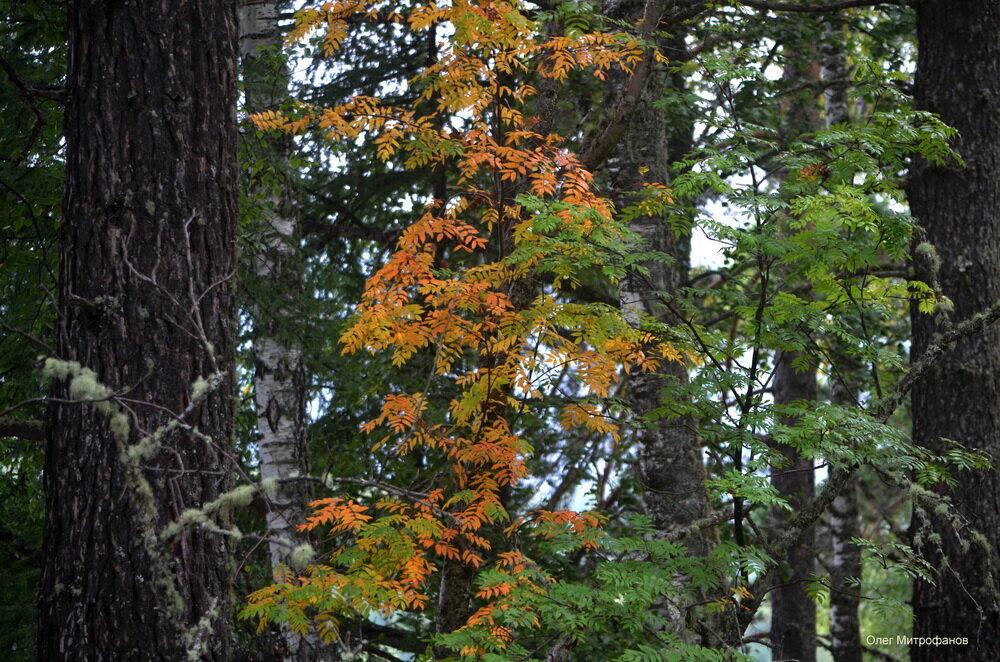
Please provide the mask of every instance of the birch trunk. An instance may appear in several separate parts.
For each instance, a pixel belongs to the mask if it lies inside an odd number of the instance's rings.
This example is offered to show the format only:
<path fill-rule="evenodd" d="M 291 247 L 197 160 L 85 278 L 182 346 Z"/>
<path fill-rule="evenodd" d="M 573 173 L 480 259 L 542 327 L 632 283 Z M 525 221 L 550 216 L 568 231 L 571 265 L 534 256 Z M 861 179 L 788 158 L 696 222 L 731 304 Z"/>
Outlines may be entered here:
<path fill-rule="evenodd" d="M 263 136 L 253 146 L 254 157 L 265 161 L 267 176 L 277 178 L 277 186 L 260 185 L 262 247 L 254 262 L 256 299 L 252 307 L 254 378 L 258 427 L 261 477 L 267 499 L 267 520 L 271 566 L 276 571 L 283 567 L 300 568 L 313 561 L 312 548 L 296 527 L 305 521 L 308 495 L 302 483 L 293 479 L 307 474 L 305 451 L 305 377 L 302 351 L 293 329 L 295 299 L 303 295 L 297 249 L 299 222 L 294 180 L 289 161 L 293 143 L 288 136 Z M 273 1 L 243 0 L 239 9 L 240 45 L 247 113 L 280 108 L 288 96 L 289 74 L 281 48 L 282 36 L 279 24 L 279 4 Z M 318 636 L 301 637 L 285 627 L 286 660 L 320 660 Z"/>

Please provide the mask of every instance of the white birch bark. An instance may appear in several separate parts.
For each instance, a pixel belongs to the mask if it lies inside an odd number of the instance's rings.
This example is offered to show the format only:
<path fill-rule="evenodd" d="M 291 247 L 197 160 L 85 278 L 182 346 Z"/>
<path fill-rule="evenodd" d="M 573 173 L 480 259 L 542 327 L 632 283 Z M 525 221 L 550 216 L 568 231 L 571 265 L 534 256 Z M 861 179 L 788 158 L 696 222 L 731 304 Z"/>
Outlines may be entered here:
<path fill-rule="evenodd" d="M 296 246 L 300 229 L 289 161 L 292 142 L 286 137 L 263 137 L 257 157 L 266 159 L 280 182 L 275 192 L 263 196 L 263 213 L 259 223 L 264 234 L 254 268 L 259 294 L 251 312 L 253 320 L 253 352 L 261 477 L 267 499 L 266 519 L 268 528 L 270 560 L 274 571 L 283 567 L 300 568 L 312 561 L 313 551 L 296 527 L 305 521 L 307 495 L 302 483 L 290 479 L 306 474 L 305 445 L 305 381 L 302 351 L 288 327 L 292 313 L 288 300 L 302 294 L 301 273 L 297 265 Z M 288 95 L 289 75 L 280 50 L 282 37 L 279 24 L 279 5 L 273 0 L 242 0 L 239 11 L 240 45 L 247 112 L 279 108 Z M 318 636 L 302 637 L 284 627 L 285 659 L 298 661 L 330 659 L 320 648 Z"/>

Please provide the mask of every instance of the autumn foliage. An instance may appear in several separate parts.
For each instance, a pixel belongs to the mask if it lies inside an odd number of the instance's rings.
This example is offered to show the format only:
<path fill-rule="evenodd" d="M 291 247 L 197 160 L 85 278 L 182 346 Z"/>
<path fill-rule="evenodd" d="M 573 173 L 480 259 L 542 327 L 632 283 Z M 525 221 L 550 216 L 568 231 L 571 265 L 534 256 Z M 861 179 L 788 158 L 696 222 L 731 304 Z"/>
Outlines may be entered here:
<path fill-rule="evenodd" d="M 345 352 L 386 353 L 398 369 L 420 359 L 431 368 L 426 380 L 450 381 L 458 394 L 446 407 L 429 405 L 429 391 L 385 393 L 380 414 L 362 426 L 377 447 L 402 455 L 418 450 L 444 458 L 449 469 L 433 490 L 422 494 L 400 486 L 375 485 L 356 500 L 333 497 L 313 502 L 315 511 L 303 528 L 326 531 L 335 548 L 325 561 L 300 575 L 291 572 L 252 596 L 245 615 L 283 621 L 304 632 L 315 619 L 324 635 L 333 638 L 344 615 L 426 609 L 433 576 L 447 560 L 483 570 L 474 594 L 478 607 L 465 626 L 477 636 L 459 652 L 467 657 L 504 646 L 513 633 L 493 617 L 498 610 L 509 610 L 525 592 L 542 594 L 553 579 L 508 542 L 516 535 L 573 535 L 584 549 L 599 546 L 601 518 L 595 513 L 537 511 L 513 521 L 504 504 L 504 490 L 530 477 L 526 463 L 533 447 L 518 429 L 518 417 L 542 398 L 557 374 L 571 369 L 581 387 L 558 419 L 563 428 L 581 427 L 615 437 L 619 428 L 606 403 L 623 370 L 651 370 L 661 361 L 677 359 L 674 350 L 628 324 L 614 306 L 574 303 L 558 293 L 585 270 L 619 278 L 633 237 L 560 136 L 538 130 L 547 119 L 529 115 L 538 92 L 532 81 L 564 78 L 582 68 L 601 78 L 613 66 L 629 71 L 643 55 L 639 44 L 605 32 L 544 39 L 516 3 L 481 1 L 423 5 L 402 15 L 392 4 L 359 0 L 328 3 L 299 12 L 292 40 L 319 33 L 328 53 L 338 48 L 354 24 L 389 20 L 416 32 L 435 26 L 447 37 L 438 59 L 409 84 L 420 96 L 411 107 L 394 107 L 372 97 L 357 97 L 335 108 L 298 107 L 290 113 L 265 112 L 253 118 L 260 129 L 293 132 L 320 128 L 333 141 L 371 141 L 382 159 L 398 161 L 408 168 L 446 168 L 455 175 L 447 199 L 427 200 L 419 219 L 402 232 L 392 256 L 369 279 L 352 325 L 341 338 Z M 667 190 L 652 186 L 645 206 L 663 203 Z"/>

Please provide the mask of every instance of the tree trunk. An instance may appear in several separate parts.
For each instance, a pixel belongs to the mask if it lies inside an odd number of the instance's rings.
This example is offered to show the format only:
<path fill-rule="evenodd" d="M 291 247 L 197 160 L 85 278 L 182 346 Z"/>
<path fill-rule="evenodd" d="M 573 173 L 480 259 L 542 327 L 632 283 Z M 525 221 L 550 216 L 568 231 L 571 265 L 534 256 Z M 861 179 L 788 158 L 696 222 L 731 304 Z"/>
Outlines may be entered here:
<path fill-rule="evenodd" d="M 637 473 L 643 507 L 654 528 L 663 535 L 687 527 L 710 514 L 703 452 L 697 421 L 690 411 L 687 365 L 677 360 L 663 363 L 656 373 L 631 373 L 625 396 L 637 420 L 643 421 L 635 434 L 638 451 Z M 693 128 L 692 118 L 676 117 L 670 126 L 667 115 L 655 102 L 668 94 L 681 94 L 684 84 L 681 73 L 669 74 L 660 64 L 653 64 L 637 103 L 604 167 L 610 195 L 619 209 L 634 203 L 638 192 L 648 183 L 670 184 L 670 164 L 690 150 Z M 660 297 L 675 298 L 688 271 L 689 245 L 687 238 L 660 216 L 640 216 L 630 221 L 630 228 L 642 238 L 644 249 L 671 256 L 670 265 L 659 261 L 643 265 L 649 272 L 644 275 L 632 271 L 622 280 L 619 287 L 620 307 L 631 324 L 638 326 L 649 320 L 679 325 L 680 319 Z M 722 644 L 716 636 L 695 632 L 697 619 L 693 613 L 681 613 L 674 605 L 663 605 L 672 628 L 694 643 Z M 708 528 L 681 539 L 691 556 L 706 556 L 716 543 L 716 530 Z M 634 25 L 642 19 L 647 9 L 644 2 L 628 1 L 608 7 L 611 17 Z M 659 47 L 671 60 L 685 52 L 683 29 L 679 25 L 670 27 L 671 38 L 661 38 Z M 618 100 L 628 84 L 628 74 L 610 73 L 605 99 Z M 667 401 L 676 404 L 675 411 L 664 416 L 651 418 Z M 675 3 L 665 2 L 665 14 L 670 15 Z"/>
<path fill-rule="evenodd" d="M 227 2 L 114 3 L 78 0 L 69 3 L 70 58 L 67 85 L 67 182 L 61 243 L 57 359 L 47 361 L 47 371 L 55 380 L 44 478 L 47 508 L 40 607 L 39 660 L 224 660 L 228 659 L 231 567 L 226 538 L 229 509 L 250 493 L 225 493 L 233 428 L 234 303 L 233 284 L 236 214 L 236 25 L 235 0 Z"/>
<path fill-rule="evenodd" d="M 916 105 L 937 114 L 959 132 L 955 147 L 968 166 L 918 164 L 912 173 L 908 192 L 911 209 L 936 251 L 936 257 L 924 244 L 914 250 L 918 276 L 929 283 L 936 272 L 942 293 L 953 301 L 955 309 L 927 315 L 913 310 L 913 360 L 918 360 L 949 321 L 965 320 L 1000 299 L 1000 4 L 986 0 L 922 0 L 917 7 L 919 55 L 916 76 Z M 934 490 L 950 499 L 952 508 L 945 510 L 922 498 L 915 503 L 911 531 L 914 545 L 939 573 L 936 583 L 914 582 L 914 637 L 967 637 L 968 645 L 912 645 L 910 658 L 915 662 L 938 660 L 1000 660 L 1000 478 L 995 471 L 967 471 L 958 476 L 955 486 L 938 485 Z M 995 467 L 1000 465 L 1000 328 L 993 326 L 957 345 L 916 384 L 913 391 L 913 434 L 915 442 L 934 451 L 946 450 L 948 438 L 989 454 Z"/>
<path fill-rule="evenodd" d="M 815 573 L 815 529 L 810 526 L 790 551 L 786 560 L 777 586 L 771 593 L 772 605 L 770 638 L 772 643 L 774 660 L 809 662 L 815 661 L 816 605 L 806 592 L 806 583 Z M 780 444 L 777 449 L 785 460 L 772 470 L 771 482 L 777 491 L 790 505 L 794 514 L 804 508 L 814 499 L 814 472 L 812 458 L 802 458 L 794 448 Z M 801 400 L 815 401 L 817 394 L 815 367 L 811 366 L 805 370 L 795 370 L 792 365 L 796 352 L 782 352 L 777 355 L 774 376 L 774 403 L 778 406 Z M 774 509 L 775 526 L 780 530 L 791 514 L 784 509 Z M 784 424 L 792 425 L 796 421 L 785 419 Z"/>
<path fill-rule="evenodd" d="M 815 527 L 809 527 L 790 551 L 778 573 L 778 584 L 770 593 L 772 607 L 770 636 L 774 660 L 797 660 L 801 662 L 815 661 L 816 605 L 806 592 L 807 582 L 815 574 L 816 540 Z M 818 129 L 819 119 L 815 95 L 809 84 L 818 80 L 820 67 L 815 48 L 796 40 L 785 45 L 784 83 L 794 92 L 783 99 L 782 108 L 785 138 L 790 143 L 804 133 Z M 814 498 L 814 471 L 812 457 L 801 457 L 796 448 L 779 443 L 775 449 L 783 458 L 773 469 L 771 481 L 778 494 L 790 505 L 792 512 L 777 508 L 773 510 L 774 525 L 779 531 L 792 514 L 806 507 Z M 816 368 L 813 364 L 804 369 L 797 369 L 792 365 L 800 355 L 797 351 L 781 351 L 776 354 L 773 379 L 774 405 L 780 407 L 799 401 L 815 401 L 817 396 Z M 795 425 L 794 418 L 782 417 L 782 424 Z"/>
<path fill-rule="evenodd" d="M 259 225 L 262 248 L 253 259 L 252 305 L 254 378 L 259 439 L 261 478 L 265 486 L 270 559 L 275 572 L 284 566 L 300 569 L 315 560 L 307 539 L 296 527 L 307 519 L 306 505 L 309 500 L 305 483 L 294 478 L 308 474 L 305 452 L 306 417 L 305 413 L 306 387 L 303 354 L 293 327 L 297 317 L 288 304 L 303 296 L 302 273 L 298 259 L 299 220 L 293 173 L 289 161 L 294 144 L 289 135 L 266 135 L 250 141 L 251 158 L 259 165 L 264 163 L 263 182 L 250 181 L 250 195 L 255 198 L 250 217 Z M 266 110 L 279 110 L 288 97 L 289 73 L 283 52 L 277 1 L 241 0 L 239 12 L 240 48 L 247 113 L 256 113 Z M 314 660 L 322 643 L 315 634 L 304 638 L 285 626 L 283 632 L 288 660 Z"/>
<path fill-rule="evenodd" d="M 858 583 L 862 577 L 861 549 L 851 541 L 860 535 L 856 479 L 851 477 L 842 494 L 835 498 L 830 507 L 829 525 L 832 553 L 830 572 L 831 585 L 829 618 L 830 638 L 830 652 L 836 662 L 862 662 L 863 652 L 860 629 L 859 611 L 861 590 Z M 838 16 L 826 20 L 820 45 L 821 78 L 825 81 L 825 121 L 827 128 L 850 121 L 848 109 L 847 84 L 849 73 L 844 48 L 845 35 Z M 832 403 L 844 407 L 857 407 L 857 394 L 864 390 L 861 374 L 862 366 L 854 357 L 836 349 L 836 339 L 832 355 L 841 357 L 834 373 L 839 376 L 833 386 Z M 832 469 L 836 473 L 844 469 Z"/>

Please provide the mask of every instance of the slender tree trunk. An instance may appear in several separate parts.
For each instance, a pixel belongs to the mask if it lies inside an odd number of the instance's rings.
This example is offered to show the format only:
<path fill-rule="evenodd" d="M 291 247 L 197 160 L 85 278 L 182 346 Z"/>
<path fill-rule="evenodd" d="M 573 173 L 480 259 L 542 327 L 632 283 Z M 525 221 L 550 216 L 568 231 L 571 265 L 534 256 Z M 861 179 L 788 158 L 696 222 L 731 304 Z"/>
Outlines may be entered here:
<path fill-rule="evenodd" d="M 771 638 L 774 660 L 794 660 L 809 662 L 815 661 L 816 605 L 806 592 L 806 583 L 815 573 L 815 529 L 810 527 L 791 550 L 785 562 L 778 586 L 772 591 Z M 779 445 L 777 449 L 783 457 L 783 462 L 773 468 L 771 481 L 776 490 L 788 503 L 794 513 L 807 506 L 814 498 L 814 472 L 812 458 L 803 458 L 792 446 Z M 791 365 L 797 354 L 793 352 L 781 352 L 777 356 L 773 381 L 775 405 L 779 406 L 802 400 L 815 401 L 817 394 L 815 367 L 811 366 L 804 370 L 797 370 Z M 782 509 L 774 509 L 775 524 L 779 529 L 791 514 Z M 794 420 L 784 419 L 784 423 L 794 425 Z"/>
<path fill-rule="evenodd" d="M 233 289 L 236 213 L 236 22 L 235 1 L 180 0 L 140 3 L 76 0 L 69 3 L 70 58 L 67 85 L 67 179 L 62 230 L 57 354 L 46 366 L 55 383 L 44 477 L 47 509 L 41 586 L 39 660 L 225 660 L 229 657 L 230 560 L 225 537 L 229 509 L 249 493 L 225 494 L 233 424 L 234 304 Z"/>
<path fill-rule="evenodd" d="M 916 76 L 916 101 L 918 108 L 936 113 L 959 132 L 955 145 L 968 167 L 919 165 L 913 170 L 908 191 L 912 212 L 926 232 L 926 240 L 937 250 L 934 256 L 925 244 L 916 247 L 915 258 L 919 278 L 929 282 L 936 270 L 942 293 L 954 302 L 954 310 L 932 314 L 913 313 L 913 360 L 919 359 L 949 321 L 965 320 L 1000 299 L 1000 5 L 990 0 L 922 0 L 917 6 L 919 55 Z M 924 499 L 916 500 L 911 528 L 914 545 L 939 573 L 936 583 L 914 582 L 914 637 L 967 637 L 968 645 L 912 645 L 911 660 L 1000 660 L 1000 478 L 995 471 L 971 471 L 958 475 L 955 486 L 940 485 L 934 490 L 950 499 L 952 509 L 943 509 Z M 994 326 L 954 347 L 913 389 L 913 437 L 918 444 L 936 451 L 946 450 L 948 438 L 988 453 L 995 466 L 1000 466 L 1000 328 Z"/>
<path fill-rule="evenodd" d="M 835 498 L 830 508 L 829 524 L 832 552 L 830 572 L 831 586 L 829 619 L 830 637 L 830 652 L 836 662 L 862 662 L 862 645 L 859 620 L 860 590 L 858 582 L 862 577 L 861 550 L 851 540 L 860 535 L 858 513 L 856 478 L 852 477 L 841 495 Z M 848 69 L 844 48 L 845 34 L 839 23 L 839 16 L 825 22 L 820 48 L 821 76 L 825 83 L 825 117 L 827 128 L 849 121 L 847 90 Z M 833 384 L 832 403 L 844 407 L 856 407 L 861 381 L 858 377 L 862 368 L 857 360 L 835 349 L 833 354 L 847 357 L 839 362 L 835 373 L 841 377 Z"/>
<path fill-rule="evenodd" d="M 266 135 L 250 143 L 251 158 L 264 166 L 262 183 L 250 181 L 250 194 L 262 209 L 251 217 L 260 225 L 262 251 L 253 258 L 252 303 L 254 378 L 259 438 L 261 478 L 265 486 L 271 567 L 278 573 L 282 567 L 300 569 L 315 560 L 307 539 L 296 527 L 305 521 L 308 492 L 305 482 L 293 480 L 308 473 L 305 452 L 306 417 L 305 412 L 306 388 L 303 354 L 294 328 L 297 317 L 291 307 L 303 295 L 302 274 L 297 253 L 299 221 L 293 171 L 289 162 L 294 144 L 289 136 Z M 272 0 L 241 0 L 239 12 L 240 48 L 247 113 L 279 109 L 288 97 L 289 73 L 282 49 L 282 35 L 279 23 L 279 3 Z M 317 635 L 302 637 L 287 627 L 283 629 L 287 660 L 315 660 L 321 643 Z"/>
<path fill-rule="evenodd" d="M 770 593 L 772 607 L 770 636 L 774 660 L 814 662 L 816 643 L 816 605 L 806 592 L 807 581 L 815 574 L 816 542 L 815 527 L 809 527 L 791 550 L 778 575 L 779 583 Z M 803 133 L 815 130 L 819 123 L 816 100 L 808 85 L 819 78 L 819 61 L 815 49 L 800 43 L 785 44 L 786 58 L 784 81 L 792 90 L 802 87 L 804 91 L 787 96 L 782 105 L 786 139 L 792 141 Z M 783 459 L 772 468 L 772 484 L 795 513 L 807 506 L 815 495 L 813 459 L 801 457 L 796 448 L 778 443 L 776 449 Z M 774 405 L 780 407 L 799 401 L 815 401 L 817 396 L 816 369 L 812 364 L 804 369 L 792 366 L 800 354 L 794 351 L 781 351 L 776 354 L 773 379 Z M 792 514 L 787 510 L 775 508 L 773 512 L 775 525 L 779 531 Z M 797 421 L 784 416 L 782 423 L 793 426 Z"/>
<path fill-rule="evenodd" d="M 829 525 L 832 543 L 832 559 L 830 573 L 831 590 L 829 619 L 830 635 L 830 652 L 836 662 L 861 662 L 863 649 L 861 640 L 859 615 L 860 587 L 853 581 L 861 578 L 861 549 L 850 540 L 860 535 L 858 521 L 857 488 L 854 479 L 832 503 L 830 508 Z"/>
<path fill-rule="evenodd" d="M 843 490 L 830 505 L 828 523 L 831 541 L 830 582 L 831 586 L 829 618 L 830 638 L 830 652 L 836 662 L 862 662 L 863 656 L 859 613 L 861 589 L 859 583 L 862 576 L 861 548 L 851 541 L 861 535 L 860 531 L 856 477 L 852 476 Z M 863 382 L 859 377 L 862 367 L 852 356 L 842 360 L 837 367 L 838 381 L 834 383 L 832 397 L 833 404 L 848 408 L 857 406 L 857 394 L 863 389 L 857 386 Z M 840 468 L 831 468 L 831 480 L 837 480 L 837 474 L 848 470 Z"/>

